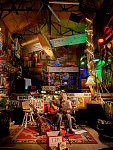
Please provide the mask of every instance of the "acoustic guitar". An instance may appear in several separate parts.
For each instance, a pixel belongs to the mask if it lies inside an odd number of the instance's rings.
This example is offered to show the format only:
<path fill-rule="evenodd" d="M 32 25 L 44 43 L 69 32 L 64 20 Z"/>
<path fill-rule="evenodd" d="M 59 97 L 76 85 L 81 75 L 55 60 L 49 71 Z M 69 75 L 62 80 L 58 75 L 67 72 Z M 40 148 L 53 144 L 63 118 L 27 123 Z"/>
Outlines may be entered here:
<path fill-rule="evenodd" d="M 44 132 L 48 132 L 49 131 L 51 126 L 50 125 L 46 120 L 46 118 L 45 117 L 41 117 L 37 111 L 37 110 L 34 106 L 34 105 L 30 103 L 29 106 L 30 104 L 30 106 L 33 110 L 36 115 L 37 115 L 38 119 L 37 125 L 39 125 L 40 129 L 40 131 L 44 133 Z"/>
<path fill-rule="evenodd" d="M 58 112 L 59 110 L 58 106 L 57 106 L 54 104 L 53 103 L 50 107 L 50 109 L 49 109 L 51 114 L 54 114 Z"/>

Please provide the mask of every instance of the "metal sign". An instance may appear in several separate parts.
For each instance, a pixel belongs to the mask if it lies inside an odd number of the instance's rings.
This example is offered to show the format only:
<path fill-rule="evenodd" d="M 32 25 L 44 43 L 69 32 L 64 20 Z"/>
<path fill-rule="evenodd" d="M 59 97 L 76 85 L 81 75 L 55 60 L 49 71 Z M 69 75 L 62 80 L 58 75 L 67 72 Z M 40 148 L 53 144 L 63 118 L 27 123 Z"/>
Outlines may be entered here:
<path fill-rule="evenodd" d="M 79 72 L 79 68 L 77 67 L 48 67 L 48 72 Z"/>
<path fill-rule="evenodd" d="M 17 96 L 17 100 L 30 100 L 32 96 L 28 96 L 24 95 L 26 96 Z"/>

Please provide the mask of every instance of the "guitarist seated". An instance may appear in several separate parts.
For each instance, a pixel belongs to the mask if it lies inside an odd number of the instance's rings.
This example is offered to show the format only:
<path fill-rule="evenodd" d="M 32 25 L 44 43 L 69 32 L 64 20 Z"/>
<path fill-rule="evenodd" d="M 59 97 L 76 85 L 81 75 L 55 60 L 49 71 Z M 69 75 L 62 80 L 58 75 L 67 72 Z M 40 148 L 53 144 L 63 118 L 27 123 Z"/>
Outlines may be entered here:
<path fill-rule="evenodd" d="M 67 97 L 66 93 L 64 93 L 65 97 L 64 98 L 63 93 L 61 90 L 60 95 L 60 99 L 51 100 L 50 103 L 51 108 L 50 106 L 50 113 L 52 109 L 53 110 L 54 110 L 55 113 L 56 111 L 56 115 L 58 119 L 57 120 L 57 130 L 60 131 L 60 129 L 62 121 L 62 117 L 65 115 L 67 118 L 67 119 L 69 126 L 69 133 L 71 134 L 75 133 L 72 131 L 72 121 L 70 113 L 71 107 L 70 102 L 69 104 L 69 100 L 68 102 L 66 95 Z"/>

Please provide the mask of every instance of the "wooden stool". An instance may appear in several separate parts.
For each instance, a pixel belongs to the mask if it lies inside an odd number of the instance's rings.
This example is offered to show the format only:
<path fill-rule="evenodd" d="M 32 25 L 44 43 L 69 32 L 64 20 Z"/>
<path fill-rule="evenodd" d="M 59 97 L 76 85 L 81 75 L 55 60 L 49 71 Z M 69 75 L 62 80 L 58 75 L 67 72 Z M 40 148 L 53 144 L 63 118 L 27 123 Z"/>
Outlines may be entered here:
<path fill-rule="evenodd" d="M 33 112 L 29 111 L 25 111 L 25 113 L 22 124 L 23 127 L 25 123 L 25 128 L 26 128 L 28 123 L 32 125 L 33 124 L 34 124 Z"/>
<path fill-rule="evenodd" d="M 24 113 L 25 113 L 24 116 L 22 124 L 23 127 L 25 123 L 25 128 L 26 128 L 28 123 L 32 125 L 33 123 L 34 125 L 33 111 L 30 106 L 29 103 L 29 101 L 25 101 L 27 102 L 22 102 L 22 105 Z"/>

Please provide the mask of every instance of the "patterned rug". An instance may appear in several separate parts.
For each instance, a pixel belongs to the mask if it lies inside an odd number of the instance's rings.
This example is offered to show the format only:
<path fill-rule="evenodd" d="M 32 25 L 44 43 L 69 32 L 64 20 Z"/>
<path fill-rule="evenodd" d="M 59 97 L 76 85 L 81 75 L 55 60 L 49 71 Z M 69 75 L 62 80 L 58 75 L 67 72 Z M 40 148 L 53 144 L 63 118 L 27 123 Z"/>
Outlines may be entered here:
<path fill-rule="evenodd" d="M 39 134 L 39 132 L 37 128 L 38 127 L 32 126 L 25 128 L 21 127 L 23 126 L 19 126 L 3 141 L 2 141 L 3 143 L 12 144 L 46 144 L 47 142 L 47 137 L 46 133 L 44 134 Z M 77 129 L 75 129 L 75 134 L 69 134 L 67 131 L 67 134 L 66 133 L 66 131 L 62 129 L 63 139 L 64 142 L 65 140 L 67 144 L 71 143 L 72 144 L 97 144 L 96 140 L 93 137 L 85 128 L 81 126 L 77 126 Z M 68 135 L 68 138 L 67 136 L 65 137 L 66 136 L 64 135 Z M 84 131 L 86 132 L 81 132 Z"/>

